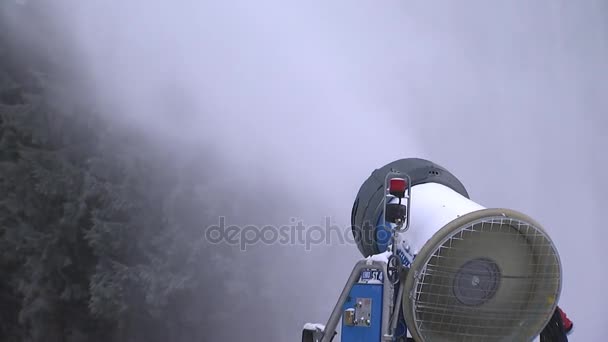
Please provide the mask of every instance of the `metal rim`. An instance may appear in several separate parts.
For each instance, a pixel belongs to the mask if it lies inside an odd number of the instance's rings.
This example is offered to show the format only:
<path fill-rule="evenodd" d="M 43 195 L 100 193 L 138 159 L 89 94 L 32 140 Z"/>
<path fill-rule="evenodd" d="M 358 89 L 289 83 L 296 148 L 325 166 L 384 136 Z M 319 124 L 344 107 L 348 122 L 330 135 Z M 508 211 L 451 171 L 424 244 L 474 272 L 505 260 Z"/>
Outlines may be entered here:
<path fill-rule="evenodd" d="M 419 326 L 417 315 L 417 305 L 416 292 L 420 284 L 420 277 L 425 275 L 427 265 L 431 259 L 440 248 L 454 236 L 468 227 L 472 227 L 482 221 L 490 218 L 512 220 L 524 223 L 533 228 L 550 246 L 552 255 L 555 259 L 556 274 L 557 280 L 553 297 L 547 297 L 551 314 L 555 309 L 561 292 L 562 270 L 558 252 L 550 238 L 539 224 L 531 218 L 516 211 L 505 209 L 484 209 L 467 214 L 452 221 L 439 230 L 422 248 L 416 257 L 409 272 L 404 285 L 406 290 L 402 303 L 404 314 L 408 329 L 416 341 L 427 341 L 426 335 Z M 490 293 L 468 303 L 472 307 L 482 305 L 494 296 L 500 284 L 492 285 L 492 277 L 489 276 L 487 285 Z M 537 336 L 552 316 L 548 314 L 545 319 L 536 321 L 534 325 L 528 327 L 531 339 Z M 496 276 L 502 276 L 500 268 L 491 266 L 494 260 L 486 260 L 485 271 Z M 457 274 L 457 269 L 452 273 Z M 463 307 L 467 304 L 462 302 Z"/>

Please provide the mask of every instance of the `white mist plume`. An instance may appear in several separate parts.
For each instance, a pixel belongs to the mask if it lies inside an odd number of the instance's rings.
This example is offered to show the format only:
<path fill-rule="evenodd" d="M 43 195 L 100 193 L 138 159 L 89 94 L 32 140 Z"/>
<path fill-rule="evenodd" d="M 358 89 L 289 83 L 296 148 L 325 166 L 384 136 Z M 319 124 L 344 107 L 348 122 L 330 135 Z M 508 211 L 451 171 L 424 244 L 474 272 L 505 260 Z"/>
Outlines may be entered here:
<path fill-rule="evenodd" d="M 607 203 L 603 195 L 608 186 L 602 173 L 608 162 L 604 153 L 608 86 L 608 7 L 604 1 L 449 1 L 433 4 L 423 1 L 193 1 L 60 1 L 49 2 L 47 16 L 63 28 L 64 36 L 50 38 L 68 42 L 94 86 L 100 103 L 120 120 L 157 137 L 180 153 L 195 153 L 200 148 L 216 150 L 225 161 L 216 173 L 225 168 L 248 170 L 245 180 L 267 182 L 269 191 L 296 193 L 306 210 L 298 214 L 312 221 L 330 215 L 344 228 L 359 184 L 376 168 L 395 159 L 412 156 L 428 158 L 450 169 L 481 203 L 521 210 L 543 222 L 560 250 L 565 270 L 563 304 L 578 326 L 574 341 L 601 340 L 607 333 L 603 312 L 608 303 L 602 294 L 607 275 L 589 264 L 607 237 L 601 213 Z M 358 253 L 354 246 L 329 246 L 308 252 L 269 247 L 255 257 L 272 261 L 283 273 L 270 274 L 268 293 L 276 297 L 276 303 L 285 314 L 256 318 L 284 340 L 297 339 L 302 322 L 326 319 Z M 251 327 L 246 322 L 234 329 Z"/>

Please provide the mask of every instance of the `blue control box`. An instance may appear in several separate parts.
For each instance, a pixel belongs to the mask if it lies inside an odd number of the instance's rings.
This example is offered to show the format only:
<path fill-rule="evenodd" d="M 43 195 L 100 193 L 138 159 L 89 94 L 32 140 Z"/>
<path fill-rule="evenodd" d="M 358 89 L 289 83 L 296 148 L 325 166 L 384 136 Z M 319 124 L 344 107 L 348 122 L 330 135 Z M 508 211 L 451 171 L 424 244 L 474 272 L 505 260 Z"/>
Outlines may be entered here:
<path fill-rule="evenodd" d="M 383 304 L 383 287 L 382 283 L 361 283 L 353 285 L 348 298 L 343 307 L 341 338 L 341 342 L 358 342 L 381 341 L 382 306 Z"/>

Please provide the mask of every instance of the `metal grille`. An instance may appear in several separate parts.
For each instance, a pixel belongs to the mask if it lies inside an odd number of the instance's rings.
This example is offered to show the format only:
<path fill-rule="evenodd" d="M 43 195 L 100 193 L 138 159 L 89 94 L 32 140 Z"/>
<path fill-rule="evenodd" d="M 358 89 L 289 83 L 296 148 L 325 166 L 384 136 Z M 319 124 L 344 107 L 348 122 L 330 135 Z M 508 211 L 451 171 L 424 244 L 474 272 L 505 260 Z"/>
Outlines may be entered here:
<path fill-rule="evenodd" d="M 531 224 L 517 219 L 502 217 L 487 217 L 455 230 L 438 243 L 416 275 L 410 296 L 411 309 L 418 333 L 425 341 L 529 341 L 538 335 L 553 312 L 561 285 L 561 267 L 555 247 L 545 233 Z"/>

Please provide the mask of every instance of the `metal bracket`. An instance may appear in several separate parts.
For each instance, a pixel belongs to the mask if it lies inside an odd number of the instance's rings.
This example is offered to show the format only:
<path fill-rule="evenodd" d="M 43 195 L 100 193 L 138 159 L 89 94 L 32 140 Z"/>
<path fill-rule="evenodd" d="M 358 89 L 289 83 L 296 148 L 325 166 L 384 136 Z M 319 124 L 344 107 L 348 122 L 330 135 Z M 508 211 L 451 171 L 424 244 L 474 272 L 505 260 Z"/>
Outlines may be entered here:
<path fill-rule="evenodd" d="M 406 203 L 400 203 L 406 206 L 405 221 L 403 222 L 396 223 L 396 227 L 392 228 L 394 232 L 405 232 L 409 227 L 410 208 L 411 192 L 411 180 L 408 174 L 393 170 L 392 170 L 386 174 L 384 185 L 384 207 L 383 212 L 386 217 L 387 210 L 387 206 L 394 197 L 389 192 L 389 183 L 392 178 L 401 178 L 405 179 L 406 183 L 406 189 L 404 197 Z"/>

